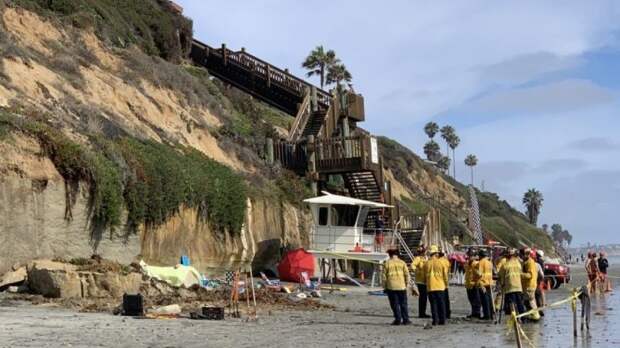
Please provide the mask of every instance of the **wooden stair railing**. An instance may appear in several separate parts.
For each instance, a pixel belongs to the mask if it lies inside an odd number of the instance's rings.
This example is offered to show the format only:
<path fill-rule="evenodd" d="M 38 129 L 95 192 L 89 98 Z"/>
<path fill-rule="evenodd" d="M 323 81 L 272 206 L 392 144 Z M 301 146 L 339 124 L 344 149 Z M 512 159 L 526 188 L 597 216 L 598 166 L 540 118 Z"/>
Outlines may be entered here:
<path fill-rule="evenodd" d="M 242 50 L 233 52 L 224 45 L 217 49 L 209 46 L 197 40 L 193 40 L 190 57 L 195 64 L 205 67 L 211 74 L 236 87 L 293 116 L 297 115 L 298 105 L 302 103 L 308 89 L 314 88 L 311 84 L 291 74 L 286 70 L 280 69 Z M 317 102 L 326 109 L 331 101 L 331 93 L 315 87 L 317 91 Z"/>
<path fill-rule="evenodd" d="M 310 91 L 307 91 L 303 101 L 299 108 L 293 124 L 289 132 L 288 141 L 291 142 L 295 142 L 299 140 L 307 123 L 309 119 L 312 114 L 311 105 L 311 99 L 312 97 Z"/>

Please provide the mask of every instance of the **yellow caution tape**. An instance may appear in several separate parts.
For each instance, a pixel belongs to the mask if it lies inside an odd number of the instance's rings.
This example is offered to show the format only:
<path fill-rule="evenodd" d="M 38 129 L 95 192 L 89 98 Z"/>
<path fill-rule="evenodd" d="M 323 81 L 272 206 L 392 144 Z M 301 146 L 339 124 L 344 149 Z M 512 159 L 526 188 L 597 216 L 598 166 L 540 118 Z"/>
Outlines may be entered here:
<path fill-rule="evenodd" d="M 571 301 L 575 307 L 576 309 L 576 300 L 581 294 L 581 292 L 576 292 L 576 290 L 574 290 L 572 295 L 567 298 L 535 309 L 532 309 L 526 312 L 517 315 L 517 318 L 519 318 L 535 313 L 533 312 L 541 311 L 547 308 L 556 307 L 563 304 L 568 302 Z"/>

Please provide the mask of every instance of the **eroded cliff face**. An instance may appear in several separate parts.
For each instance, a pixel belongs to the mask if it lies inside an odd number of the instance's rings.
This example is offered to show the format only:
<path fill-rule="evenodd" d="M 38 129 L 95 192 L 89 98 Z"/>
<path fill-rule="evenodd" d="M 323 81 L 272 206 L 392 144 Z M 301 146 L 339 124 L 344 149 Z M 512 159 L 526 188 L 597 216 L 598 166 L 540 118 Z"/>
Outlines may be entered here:
<path fill-rule="evenodd" d="M 238 236 L 216 232 L 210 226 L 199 219 L 195 209 L 181 209 L 179 215 L 170 219 L 167 223 L 153 230 L 142 230 L 142 255 L 146 262 L 161 264 L 173 264 L 177 262 L 180 254 L 188 255 L 197 268 L 208 273 L 216 273 L 223 270 L 251 266 L 255 269 L 271 269 L 280 258 L 281 248 L 294 248 L 307 246 L 307 229 L 310 225 L 310 215 L 292 206 L 261 200 L 249 201 L 245 224 Z"/>
<path fill-rule="evenodd" d="M 223 234 L 198 218 L 196 210 L 181 208 L 179 214 L 157 228 L 141 227 L 138 234 L 124 235 L 122 228 L 113 233 L 109 231 L 99 238 L 90 234 L 87 187 L 81 186 L 76 201 L 71 211 L 71 220 L 66 218 L 66 193 L 64 180 L 48 158 L 40 156 L 41 148 L 35 139 L 13 133 L 8 140 L 0 143 L 0 274 L 15 264 L 42 258 L 65 258 L 89 257 L 94 253 L 125 264 L 142 258 L 149 263 L 160 265 L 175 265 L 181 255 L 188 255 L 199 270 L 210 273 L 252 264 L 255 269 L 271 268 L 279 257 L 281 247 L 298 247 L 307 244 L 307 229 L 310 223 L 309 213 L 287 204 L 262 200 L 249 200 L 244 226 L 239 235 Z"/>
<path fill-rule="evenodd" d="M 105 231 L 101 236 L 92 236 L 89 224 L 88 187 L 82 184 L 71 212 L 71 219 L 66 218 L 66 183 L 50 159 L 42 155 L 43 151 L 36 140 L 18 132 L 4 135 L 0 142 L 0 274 L 16 263 L 24 263 L 37 258 L 61 258 L 90 257 L 93 253 L 124 263 L 142 259 L 152 264 L 175 265 L 182 254 L 189 255 L 194 265 L 202 271 L 215 272 L 247 264 L 262 269 L 271 267 L 279 257 L 280 247 L 298 247 L 307 242 L 309 212 L 289 204 L 257 198 L 248 199 L 244 227 L 240 233 L 233 234 L 217 231 L 197 217 L 196 210 L 181 207 L 178 214 L 161 226 L 150 228 L 141 227 L 138 233 L 126 235 L 122 227 L 113 232 Z M 241 173 L 254 173 L 253 164 L 242 161 L 221 146 L 212 132 L 223 124 L 211 111 L 217 104 L 193 100 L 197 95 L 172 89 L 147 78 L 141 78 L 139 68 L 125 59 L 127 55 L 141 56 L 135 52 L 110 48 L 100 41 L 92 31 L 69 28 L 54 19 L 45 19 L 23 9 L 6 7 L 2 9 L 5 52 L 0 60 L 4 80 L 0 84 L 0 107 L 31 108 L 47 115 L 49 121 L 77 142 L 86 142 L 81 130 L 100 131 L 110 121 L 130 135 L 145 139 L 173 141 L 196 149 L 213 159 Z M 80 44 L 93 61 L 85 63 L 71 55 Z"/>

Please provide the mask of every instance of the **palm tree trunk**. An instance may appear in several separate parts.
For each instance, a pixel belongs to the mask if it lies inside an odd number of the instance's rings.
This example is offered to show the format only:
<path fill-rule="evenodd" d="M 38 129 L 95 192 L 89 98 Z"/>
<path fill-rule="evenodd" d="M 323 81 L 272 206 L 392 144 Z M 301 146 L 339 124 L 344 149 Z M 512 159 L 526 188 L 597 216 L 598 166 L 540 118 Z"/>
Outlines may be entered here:
<path fill-rule="evenodd" d="M 320 82 L 321 88 L 322 90 L 324 86 L 325 72 L 325 66 L 322 64 L 320 68 Z"/>
<path fill-rule="evenodd" d="M 471 184 L 473 187 L 474 183 L 474 179 L 473 166 L 471 166 Z"/>
<path fill-rule="evenodd" d="M 453 155 L 453 177 L 456 181 L 456 168 L 455 153 L 455 149 L 452 149 Z"/>

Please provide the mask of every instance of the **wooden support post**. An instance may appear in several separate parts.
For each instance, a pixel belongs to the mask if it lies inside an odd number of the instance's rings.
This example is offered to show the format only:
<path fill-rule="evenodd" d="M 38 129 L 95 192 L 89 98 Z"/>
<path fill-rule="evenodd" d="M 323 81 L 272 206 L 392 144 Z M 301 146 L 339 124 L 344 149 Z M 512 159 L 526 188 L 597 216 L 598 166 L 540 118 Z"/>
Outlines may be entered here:
<path fill-rule="evenodd" d="M 577 335 L 577 320 L 576 299 L 577 289 L 573 289 L 572 293 L 573 297 L 573 298 L 571 302 L 571 306 L 573 314 L 573 335 L 576 339 Z"/>
<path fill-rule="evenodd" d="M 345 140 L 350 136 L 350 131 L 349 126 L 348 117 L 344 116 L 343 118 L 342 116 L 342 123 L 343 137 L 345 138 L 344 142 L 345 156 L 347 158 L 351 158 L 352 154 L 351 144 L 349 140 Z M 331 134 L 326 134 L 326 136 L 331 136 Z"/>
<path fill-rule="evenodd" d="M 316 153 L 315 140 L 313 135 L 308 135 L 308 171 L 310 174 L 312 176 L 316 175 Z M 315 177 L 312 177 L 311 182 L 312 190 L 314 195 L 319 195 L 318 189 L 318 185 Z"/>
<path fill-rule="evenodd" d="M 224 66 L 227 66 L 228 60 L 228 55 L 225 43 L 222 43 L 222 53 Z"/>
<path fill-rule="evenodd" d="M 274 142 L 272 138 L 268 138 L 266 139 L 265 150 L 266 158 L 268 165 L 273 165 L 274 163 Z"/>
<path fill-rule="evenodd" d="M 266 71 L 267 87 L 270 88 L 271 86 L 271 69 L 269 64 L 267 64 L 266 67 Z"/>
<path fill-rule="evenodd" d="M 310 94 L 311 92 L 311 108 L 312 112 L 314 112 L 318 111 L 318 101 L 317 88 L 314 86 L 312 86 L 311 89 Z"/>

